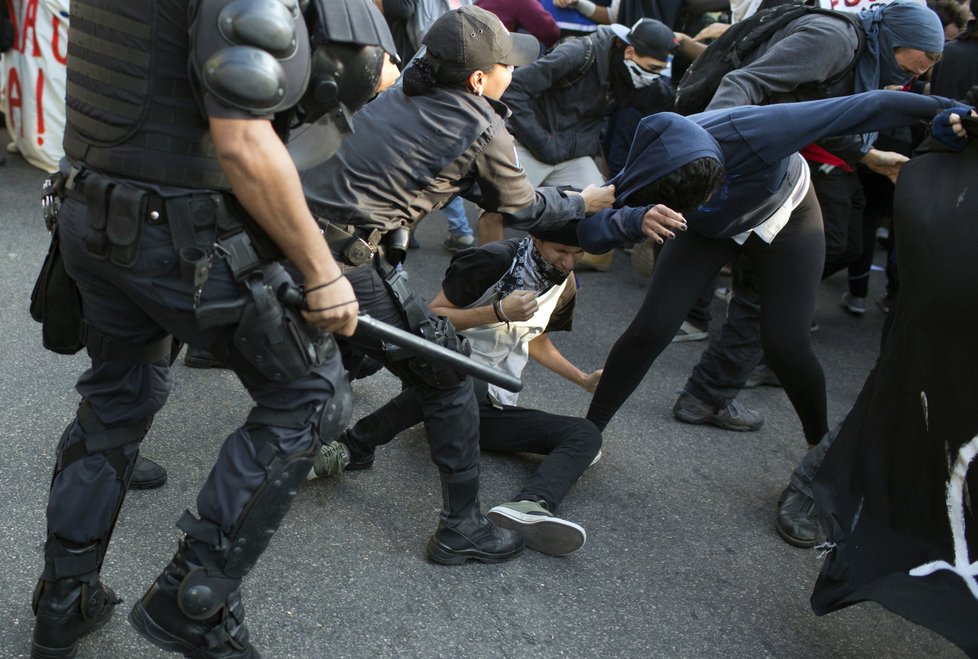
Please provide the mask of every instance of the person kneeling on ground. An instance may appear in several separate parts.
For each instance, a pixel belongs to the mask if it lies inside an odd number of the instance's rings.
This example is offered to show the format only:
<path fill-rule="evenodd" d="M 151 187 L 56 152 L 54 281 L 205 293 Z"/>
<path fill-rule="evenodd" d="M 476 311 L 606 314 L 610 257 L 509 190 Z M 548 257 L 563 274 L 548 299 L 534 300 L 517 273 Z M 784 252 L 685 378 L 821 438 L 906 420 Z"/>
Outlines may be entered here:
<path fill-rule="evenodd" d="M 596 388 L 602 371 L 585 373 L 568 361 L 550 341 L 549 332 L 570 330 L 577 285 L 571 271 L 583 257 L 574 223 L 555 230 L 532 230 L 528 237 L 514 238 L 459 252 L 451 261 L 439 293 L 430 306 L 434 313 L 447 317 L 469 342 L 472 359 L 519 377 L 530 357 L 590 392 Z M 600 456 L 601 434 L 591 421 L 516 406 L 518 394 L 483 383 L 479 394 L 480 448 L 507 453 L 532 453 L 546 456 L 513 499 L 489 510 L 487 515 L 496 525 L 521 532 L 528 548 L 552 555 L 567 555 L 585 545 L 586 531 L 577 524 L 554 516 L 555 510 L 574 483 Z M 362 420 L 323 450 L 310 476 L 337 474 L 344 465 L 347 470 L 369 468 L 373 464 L 375 448 L 393 440 L 397 434 L 423 421 L 421 402 L 415 388 L 407 388 L 385 405 Z M 343 462 L 332 459 L 338 449 L 346 456 Z"/>

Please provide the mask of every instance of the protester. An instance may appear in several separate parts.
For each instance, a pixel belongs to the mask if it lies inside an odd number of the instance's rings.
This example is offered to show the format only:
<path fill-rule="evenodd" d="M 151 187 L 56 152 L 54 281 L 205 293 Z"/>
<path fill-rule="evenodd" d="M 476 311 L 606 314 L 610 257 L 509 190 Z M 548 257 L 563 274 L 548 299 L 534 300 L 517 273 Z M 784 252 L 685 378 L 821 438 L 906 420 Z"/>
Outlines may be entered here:
<path fill-rule="evenodd" d="M 847 95 L 904 83 L 927 70 L 941 55 L 944 35 L 937 16 L 925 7 L 903 0 L 898 1 L 867 10 L 848 20 L 847 15 L 831 16 L 809 13 L 790 22 L 750 54 L 741 66 L 725 75 L 707 109 Z M 677 419 L 687 421 L 693 418 L 722 427 L 732 426 L 726 412 L 761 358 L 759 295 L 753 282 L 756 278 L 750 259 L 739 259 L 734 263 L 733 294 L 722 330 L 712 340 L 684 386 L 673 412 Z M 856 260 L 861 253 L 863 194 L 855 169 L 860 163 L 884 175 L 894 177 L 905 156 L 872 148 L 875 135 L 825 139 L 803 149 L 823 217 L 825 253 L 821 276 L 826 277 Z M 740 414 L 744 429 L 759 428 L 764 417 L 751 409 Z M 823 386 L 816 386 L 808 403 L 822 417 L 825 407 Z M 829 90 L 819 86 L 822 81 L 833 79 L 845 73 Z M 807 435 L 809 443 L 817 443 L 818 438 Z"/>
<path fill-rule="evenodd" d="M 567 185 L 582 188 L 588 185 L 600 185 L 607 179 L 594 159 L 602 151 L 602 135 L 609 117 L 616 109 L 633 105 L 643 114 L 671 107 L 673 93 L 661 76 L 675 43 L 674 33 L 658 21 L 646 19 L 638 22 L 630 29 L 620 25 L 600 28 L 591 36 L 567 40 L 532 64 L 514 73 L 513 83 L 502 98 L 512 111 L 508 126 L 516 139 L 518 158 L 533 185 Z M 482 244 L 503 238 L 502 219 L 496 214 L 485 214 L 480 218 L 479 235 Z M 585 258 L 584 264 L 602 271 L 611 269 L 612 252 Z"/>
<path fill-rule="evenodd" d="M 530 236 L 491 243 L 456 255 L 447 269 L 440 292 L 431 304 L 431 311 L 448 318 L 468 342 L 472 359 L 520 378 L 529 357 L 590 392 L 594 390 L 602 372 L 585 373 L 564 358 L 549 339 L 552 332 L 570 330 L 577 285 L 571 271 L 585 254 L 578 244 L 575 223 L 558 230 L 531 230 Z M 553 515 L 564 496 L 598 457 L 602 436 L 588 420 L 517 407 L 518 395 L 490 384 L 477 383 L 479 408 L 479 440 L 481 449 L 509 453 L 531 453 L 545 456 L 512 501 L 493 507 L 487 515 L 498 526 L 518 531 L 530 549 L 553 555 L 566 555 L 582 547 L 587 537 L 583 527 Z M 346 469 L 365 469 L 373 465 L 375 448 L 391 441 L 401 432 L 423 421 L 423 412 L 417 391 L 410 387 L 382 407 L 361 420 L 339 438 L 351 457 Z M 325 460 L 316 465 L 323 471 Z"/>
<path fill-rule="evenodd" d="M 791 104 L 740 107 L 701 113 L 686 119 L 667 113 L 643 119 L 624 170 L 615 180 L 618 205 L 657 202 L 684 212 L 690 231 L 681 231 L 663 248 L 642 307 L 612 349 L 587 415 L 602 432 L 667 345 L 704 284 L 727 262 L 741 253 L 750 255 L 756 263 L 761 301 L 761 333 L 766 353 L 801 421 L 807 443 L 814 446 L 827 431 L 823 372 L 811 348 L 809 326 L 824 258 L 824 245 L 819 208 L 809 184 L 808 169 L 796 150 L 827 135 L 856 134 L 910 124 L 953 104 L 944 98 L 880 91 L 840 98 Z M 609 210 L 581 222 L 582 247 L 609 247 L 629 237 Z"/>

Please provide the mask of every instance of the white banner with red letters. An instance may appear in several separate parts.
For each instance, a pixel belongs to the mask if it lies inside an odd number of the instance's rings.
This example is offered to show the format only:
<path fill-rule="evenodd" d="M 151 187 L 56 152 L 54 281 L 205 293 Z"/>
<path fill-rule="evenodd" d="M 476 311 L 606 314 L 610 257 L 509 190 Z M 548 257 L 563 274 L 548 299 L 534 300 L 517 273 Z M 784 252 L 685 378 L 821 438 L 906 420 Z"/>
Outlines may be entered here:
<path fill-rule="evenodd" d="M 65 122 L 65 101 L 68 13 L 68 0 L 0 0 L 7 2 L 15 29 L 15 43 L 13 48 L 5 53 L 2 60 L 3 104 L 7 131 L 20 153 L 33 165 L 47 171 L 54 171 L 63 155 L 62 140 Z"/>

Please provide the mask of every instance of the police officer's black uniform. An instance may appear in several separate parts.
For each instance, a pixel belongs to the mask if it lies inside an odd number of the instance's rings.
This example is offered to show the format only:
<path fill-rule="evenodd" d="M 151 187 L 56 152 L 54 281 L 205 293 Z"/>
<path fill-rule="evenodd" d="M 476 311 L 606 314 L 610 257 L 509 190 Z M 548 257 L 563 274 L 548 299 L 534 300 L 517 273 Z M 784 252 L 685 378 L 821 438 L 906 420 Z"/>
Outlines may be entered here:
<path fill-rule="evenodd" d="M 236 372 L 256 403 L 245 423 L 227 438 L 197 500 L 197 515 L 186 512 L 178 525 L 186 534 L 174 558 L 129 616 L 138 631 L 160 647 L 201 657 L 257 657 L 247 638 L 238 586 L 263 551 L 308 472 L 316 450 L 345 426 L 350 407 L 349 387 L 332 337 L 306 324 L 298 310 L 281 305 L 274 291 L 294 280 L 237 201 L 215 155 L 206 117 L 243 118 L 281 116 L 301 99 L 310 76 L 310 39 L 298 1 L 155 0 L 133 3 L 110 0 L 73 0 L 68 55 L 66 157 L 56 188 L 62 198 L 57 224 L 64 264 L 82 295 L 83 339 L 93 363 L 76 384 L 83 401 L 59 443 L 48 506 L 44 569 L 34 595 L 33 657 L 73 657 L 78 638 L 106 622 L 119 598 L 99 581 L 99 572 L 142 438 L 168 395 L 171 336 L 214 351 Z M 314 3 L 307 16 L 323 16 L 323 3 Z M 348 35 L 343 41 L 378 44 Z"/>
<path fill-rule="evenodd" d="M 500 212 L 509 225 L 518 229 L 561 224 L 584 216 L 584 201 L 579 195 L 564 195 L 555 188 L 532 189 L 515 157 L 514 143 L 503 122 L 510 112 L 502 103 L 464 89 L 437 85 L 420 94 L 408 95 L 402 87 L 391 89 L 366 106 L 356 117 L 353 131 L 330 161 L 300 172 L 308 202 L 324 227 L 335 256 L 344 264 L 362 310 L 380 320 L 445 343 L 455 343 L 451 324 L 437 319 L 407 283 L 405 270 L 395 267 L 403 257 L 408 229 L 432 211 L 442 208 L 458 194 L 472 200 L 486 210 Z M 427 545 L 428 558 L 440 563 L 457 564 L 471 558 L 489 562 L 508 559 L 522 549 L 522 541 L 503 529 L 496 529 L 480 514 L 478 503 L 479 414 L 471 380 L 426 359 L 389 351 L 379 342 L 359 335 L 340 341 L 348 366 L 355 355 L 364 353 L 381 362 L 407 385 L 416 388 L 422 403 L 432 458 L 440 470 L 444 505 L 438 529 Z M 477 21 L 487 20 L 484 33 L 496 28 L 497 20 L 475 6 L 458 10 Z M 437 47 L 432 41 L 440 22 L 452 19 L 446 14 L 424 37 L 430 53 Z M 351 461 L 369 459 L 351 446 Z"/>

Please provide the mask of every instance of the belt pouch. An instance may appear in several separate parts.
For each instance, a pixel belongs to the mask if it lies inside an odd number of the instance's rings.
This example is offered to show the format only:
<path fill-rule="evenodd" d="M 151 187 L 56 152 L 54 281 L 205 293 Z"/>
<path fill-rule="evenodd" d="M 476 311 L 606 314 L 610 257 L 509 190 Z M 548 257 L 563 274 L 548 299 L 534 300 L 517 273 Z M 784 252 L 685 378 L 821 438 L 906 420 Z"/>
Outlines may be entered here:
<path fill-rule="evenodd" d="M 96 258 L 104 259 L 108 256 L 109 246 L 106 231 L 108 212 L 109 195 L 114 187 L 110 180 L 94 175 L 90 175 L 85 178 L 84 194 L 89 215 L 89 225 L 90 231 L 85 240 L 88 252 Z"/>
<path fill-rule="evenodd" d="M 106 232 L 111 248 L 111 261 L 122 267 L 130 267 L 135 263 L 139 250 L 139 239 L 145 215 L 145 207 L 150 193 L 138 188 L 120 185 L 111 192 Z"/>

